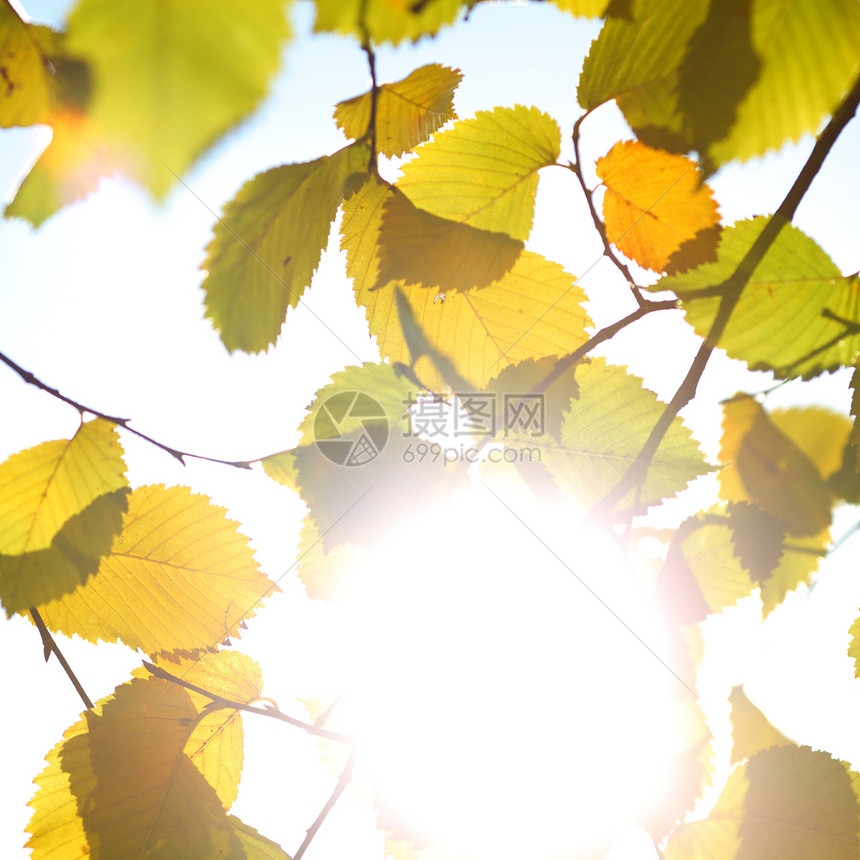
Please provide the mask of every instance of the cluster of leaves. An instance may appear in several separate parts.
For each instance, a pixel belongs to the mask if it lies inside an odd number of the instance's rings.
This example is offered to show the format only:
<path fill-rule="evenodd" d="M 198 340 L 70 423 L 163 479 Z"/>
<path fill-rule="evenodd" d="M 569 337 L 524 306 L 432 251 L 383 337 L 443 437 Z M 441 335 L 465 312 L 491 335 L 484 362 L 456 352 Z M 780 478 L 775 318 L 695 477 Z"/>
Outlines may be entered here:
<path fill-rule="evenodd" d="M 560 162 L 562 132 L 554 118 L 530 106 L 495 107 L 458 120 L 452 103 L 461 72 L 432 63 L 395 82 L 376 82 L 374 45 L 432 35 L 473 5 L 450 0 L 405 4 L 387 0 L 316 1 L 316 29 L 352 36 L 368 56 L 372 89 L 336 105 L 333 118 L 349 142 L 336 153 L 275 167 L 250 179 L 224 208 L 203 261 L 206 313 L 229 351 L 261 352 L 275 345 L 287 314 L 307 290 L 336 218 L 355 294 L 383 361 L 344 369 L 316 394 L 294 448 L 262 459 L 264 473 L 299 492 L 310 509 L 303 538 L 301 573 L 310 596 L 330 599 L 358 545 L 372 546 L 382 525 L 368 494 L 404 516 L 461 485 L 463 472 L 403 464 L 408 434 L 391 432 L 381 453 L 365 465 L 346 468 L 325 453 L 326 440 L 354 445 L 367 430 L 367 413 L 352 408 L 357 392 L 373 398 L 390 428 L 408 426 L 406 407 L 422 389 L 438 399 L 477 393 L 543 395 L 547 411 L 541 430 L 496 438 L 510 450 L 540 450 L 540 462 L 519 462 L 522 479 L 603 525 L 627 524 L 713 469 L 680 418 L 715 347 L 779 379 L 805 379 L 853 365 L 860 350 L 859 276 L 843 275 L 820 246 L 790 223 L 799 202 L 860 98 L 860 7 L 852 0 L 778 4 L 762 0 L 556 0 L 564 11 L 605 20 L 584 64 L 577 95 L 584 112 L 573 131 L 575 162 Z M 118 434 L 133 428 L 55 393 L 4 357 L 7 365 L 82 411 L 78 433 L 16 454 L 0 466 L 0 599 L 7 614 L 28 613 L 42 633 L 46 654 L 59 653 L 50 631 L 124 643 L 151 660 L 66 732 L 38 777 L 29 845 L 37 857 L 287 857 L 283 850 L 229 815 L 242 767 L 242 710 L 262 712 L 325 736 L 324 731 L 262 706 L 260 671 L 248 657 L 225 649 L 275 585 L 259 570 L 242 535 L 209 500 L 180 487 L 128 486 Z M 268 87 L 288 32 L 283 0 L 113 3 L 108 0 L 79 0 L 62 33 L 25 23 L 6 0 L 0 2 L 0 126 L 49 124 L 54 138 L 4 212 L 37 225 L 120 170 L 161 198 L 203 151 L 256 106 Z M 686 647 L 689 627 L 759 589 L 766 614 L 812 574 L 828 551 L 833 507 L 860 500 L 857 435 L 850 418 L 818 407 L 767 412 L 757 398 L 742 393 L 725 405 L 717 504 L 685 520 L 672 535 L 657 590 L 692 678 L 696 663 Z M 860 778 L 838 760 L 787 742 L 739 692 L 734 695 L 736 768 L 708 819 L 681 824 L 707 780 L 710 753 L 703 727 L 677 763 L 678 780 L 661 811 L 643 822 L 667 857 L 856 856 L 860 850 Z M 564 267 L 528 249 L 539 175 L 547 167 L 575 173 L 605 250 L 629 284 L 637 309 L 596 334 L 582 304 L 587 297 Z M 703 342 L 677 396 L 665 405 L 629 369 L 587 356 L 596 346 L 647 315 L 679 307 Z M 824 126 L 813 154 L 777 213 L 723 225 L 706 177 L 730 161 L 758 156 Z M 616 144 L 595 165 L 604 187 L 602 206 L 585 181 L 578 145 L 582 123 L 593 110 L 615 100 L 636 137 Z M 638 284 L 619 255 L 660 276 L 646 288 Z M 337 403 L 336 421 L 321 419 Z"/>

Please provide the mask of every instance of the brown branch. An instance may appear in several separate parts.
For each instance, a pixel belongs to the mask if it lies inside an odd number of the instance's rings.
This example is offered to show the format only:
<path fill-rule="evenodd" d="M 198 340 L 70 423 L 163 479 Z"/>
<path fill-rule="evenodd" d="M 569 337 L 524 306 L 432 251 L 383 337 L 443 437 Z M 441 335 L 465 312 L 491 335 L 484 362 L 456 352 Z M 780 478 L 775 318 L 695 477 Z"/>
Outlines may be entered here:
<path fill-rule="evenodd" d="M 42 641 L 46 663 L 53 653 L 71 681 L 87 709 L 93 709 L 94 705 L 84 689 L 81 683 L 68 663 L 50 632 L 47 628 L 36 607 L 31 607 L 29 613 L 40 634 Z"/>
<path fill-rule="evenodd" d="M 340 776 L 330 797 L 314 822 L 306 832 L 306 836 L 301 845 L 294 855 L 292 860 L 301 860 L 304 854 L 329 813 L 351 780 L 357 752 L 354 748 Z"/>
<path fill-rule="evenodd" d="M 603 244 L 603 256 L 607 257 L 616 267 L 624 277 L 641 307 L 644 301 L 640 288 L 633 278 L 627 266 L 616 255 L 607 236 L 604 222 L 597 213 L 593 200 L 593 192 L 588 187 L 582 172 L 579 145 L 581 126 L 584 120 L 589 116 L 588 111 L 575 121 L 572 136 L 574 155 L 574 162 L 568 166 L 576 176 L 582 190 L 595 227 Z"/>
<path fill-rule="evenodd" d="M 341 733 L 330 731 L 312 724 L 299 720 L 284 713 L 274 706 L 262 708 L 227 698 L 202 688 L 174 675 L 162 668 L 144 660 L 143 665 L 152 675 L 171 682 L 179 686 L 207 697 L 219 708 L 231 708 L 275 719 L 301 729 L 309 734 L 341 743 L 352 744 L 352 738 Z"/>
<path fill-rule="evenodd" d="M 129 424 L 130 419 L 110 415 L 72 399 L 63 394 L 58 390 L 49 386 L 34 375 L 20 366 L 0 351 L 0 360 L 16 373 L 25 382 L 30 384 L 78 410 L 81 414 L 88 413 L 117 425 L 147 442 L 166 452 L 185 465 L 185 458 L 189 458 L 244 469 L 251 469 L 251 461 L 232 461 L 196 454 L 171 447 L 136 429 Z"/>
<path fill-rule="evenodd" d="M 659 445 L 680 410 L 695 397 L 697 388 L 712 353 L 725 332 L 729 319 L 754 271 L 773 244 L 783 227 L 790 223 L 800 203 L 827 157 L 839 135 L 854 115 L 860 102 L 860 77 L 818 138 L 808 159 L 785 198 L 729 278 L 719 286 L 724 292 L 711 329 L 699 349 L 687 374 L 670 402 L 664 410 L 635 461 L 621 479 L 590 513 L 592 519 L 608 519 L 616 506 L 632 489 L 640 489 Z"/>

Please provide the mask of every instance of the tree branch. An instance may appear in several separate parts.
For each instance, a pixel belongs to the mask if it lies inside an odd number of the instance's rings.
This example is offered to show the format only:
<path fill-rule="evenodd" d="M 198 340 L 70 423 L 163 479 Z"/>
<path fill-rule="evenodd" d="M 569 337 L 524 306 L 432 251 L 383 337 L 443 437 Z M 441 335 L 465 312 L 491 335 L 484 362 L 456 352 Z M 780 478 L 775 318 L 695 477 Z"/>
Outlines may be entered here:
<path fill-rule="evenodd" d="M 301 860 L 308 847 L 336 802 L 351 780 L 357 751 L 353 749 L 329 799 L 312 825 L 307 831 L 305 838 L 293 857 L 293 860 Z"/>
<path fill-rule="evenodd" d="M 94 705 L 84 689 L 81 683 L 70 666 L 36 608 L 31 606 L 29 613 L 40 634 L 43 644 L 45 660 L 47 662 L 51 654 L 54 654 L 75 688 L 87 709 L 93 709 Z"/>
<path fill-rule="evenodd" d="M 20 366 L 0 351 L 0 362 L 5 364 L 16 373 L 24 381 L 47 393 L 78 410 L 81 414 L 88 413 L 119 426 L 147 442 L 166 452 L 179 461 L 182 465 L 186 465 L 185 458 L 189 458 L 244 469 L 251 469 L 251 461 L 231 461 L 202 455 L 180 450 L 161 442 L 129 425 L 129 419 L 113 416 L 69 398 L 58 390 L 49 386 L 34 375 Z"/>
<path fill-rule="evenodd" d="M 275 719 L 301 729 L 309 734 L 341 743 L 352 744 L 352 738 L 341 733 L 330 731 L 316 725 L 310 724 L 287 715 L 274 706 L 262 708 L 226 698 L 189 682 L 172 674 L 164 669 L 147 661 L 143 661 L 144 667 L 153 675 L 189 690 L 205 696 L 219 707 L 235 709 Z"/>
<path fill-rule="evenodd" d="M 785 225 L 790 223 L 800 203 L 843 129 L 853 117 L 860 102 L 860 77 L 818 138 L 811 154 L 785 198 L 729 278 L 719 286 L 724 292 L 711 329 L 699 349 L 687 374 L 670 402 L 664 410 L 635 461 L 615 486 L 590 513 L 591 519 L 608 519 L 616 506 L 632 489 L 640 489 L 659 445 L 680 410 L 695 397 L 697 387 L 713 351 L 725 332 L 729 319 L 753 273 Z"/>

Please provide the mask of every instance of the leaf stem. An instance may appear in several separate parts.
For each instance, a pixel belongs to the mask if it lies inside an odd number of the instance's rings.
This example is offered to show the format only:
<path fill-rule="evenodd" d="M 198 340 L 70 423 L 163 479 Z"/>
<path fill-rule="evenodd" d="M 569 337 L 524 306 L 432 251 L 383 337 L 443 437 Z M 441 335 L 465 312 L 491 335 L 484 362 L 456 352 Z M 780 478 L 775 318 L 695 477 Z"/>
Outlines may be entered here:
<path fill-rule="evenodd" d="M 293 857 L 293 860 L 301 860 L 304 854 L 329 813 L 351 780 L 357 752 L 353 749 L 330 797 L 312 825 L 306 832 L 305 838 Z"/>
<path fill-rule="evenodd" d="M 309 734 L 341 743 L 352 743 L 352 739 L 348 736 L 341 733 L 330 731 L 318 726 L 299 720 L 284 713 L 276 707 L 259 707 L 226 698 L 189 682 L 172 674 L 164 669 L 147 661 L 143 661 L 143 665 L 152 675 L 168 681 L 196 693 L 206 696 L 219 708 L 231 708 L 275 719 L 301 729 Z"/>
<path fill-rule="evenodd" d="M 58 390 L 49 386 L 30 372 L 21 367 L 5 354 L 0 351 L 0 362 L 5 364 L 16 373 L 25 382 L 30 384 L 78 410 L 81 414 L 88 413 L 117 425 L 147 442 L 166 452 L 179 461 L 182 465 L 186 465 L 185 459 L 188 458 L 230 466 L 235 468 L 250 469 L 252 461 L 231 461 L 202 455 L 180 450 L 161 442 L 131 426 L 128 419 L 110 415 L 72 399 L 63 394 Z"/>
<path fill-rule="evenodd" d="M 616 505 L 631 491 L 641 487 L 657 449 L 676 416 L 695 396 L 697 388 L 712 353 L 725 331 L 730 317 L 753 273 L 773 244 L 783 227 L 790 223 L 800 203 L 842 131 L 854 115 L 860 102 L 860 76 L 819 137 L 807 161 L 783 201 L 731 275 L 718 288 L 724 291 L 713 323 L 707 336 L 698 351 L 687 374 L 670 402 L 665 408 L 637 458 L 614 487 L 595 507 L 590 514 L 591 519 L 609 519 Z"/>
<path fill-rule="evenodd" d="M 46 663 L 53 653 L 69 678 L 87 709 L 94 709 L 94 704 L 85 691 L 81 683 L 70 666 L 36 608 L 31 606 L 29 613 L 40 634 L 42 641 Z"/>

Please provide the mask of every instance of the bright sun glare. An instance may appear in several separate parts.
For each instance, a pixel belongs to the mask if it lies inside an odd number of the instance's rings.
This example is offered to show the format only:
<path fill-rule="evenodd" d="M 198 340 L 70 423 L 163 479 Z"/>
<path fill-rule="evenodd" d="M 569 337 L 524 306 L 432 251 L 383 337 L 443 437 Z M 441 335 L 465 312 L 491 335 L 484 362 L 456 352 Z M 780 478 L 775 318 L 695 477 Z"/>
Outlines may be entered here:
<path fill-rule="evenodd" d="M 662 799 L 668 780 L 666 759 L 684 748 L 680 683 L 637 637 L 660 655 L 669 651 L 650 597 L 611 536 L 575 520 L 557 504 L 537 501 L 521 487 L 516 496 L 495 482 L 491 490 L 476 475 L 472 486 L 419 520 L 398 525 L 364 570 L 356 571 L 343 603 L 346 631 L 352 644 L 351 689 L 343 705 L 357 729 L 364 772 L 387 813 L 413 836 L 445 846 L 455 857 L 587 857 L 604 845 L 606 835 L 638 822 Z"/>

